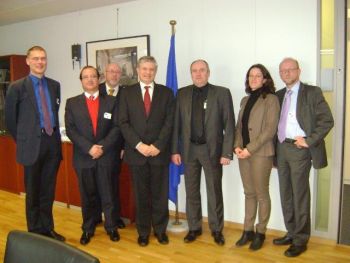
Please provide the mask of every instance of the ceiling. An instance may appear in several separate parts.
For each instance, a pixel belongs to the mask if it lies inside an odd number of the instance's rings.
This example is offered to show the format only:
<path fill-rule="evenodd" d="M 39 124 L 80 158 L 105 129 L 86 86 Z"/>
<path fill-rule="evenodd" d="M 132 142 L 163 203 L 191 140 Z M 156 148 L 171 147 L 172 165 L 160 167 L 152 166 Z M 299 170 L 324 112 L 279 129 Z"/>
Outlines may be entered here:
<path fill-rule="evenodd" d="M 110 5 L 116 4 L 124 2 L 130 2 L 136 0 L 0 0 L 0 26 L 41 18 L 46 17 L 72 12 L 88 9 Z"/>

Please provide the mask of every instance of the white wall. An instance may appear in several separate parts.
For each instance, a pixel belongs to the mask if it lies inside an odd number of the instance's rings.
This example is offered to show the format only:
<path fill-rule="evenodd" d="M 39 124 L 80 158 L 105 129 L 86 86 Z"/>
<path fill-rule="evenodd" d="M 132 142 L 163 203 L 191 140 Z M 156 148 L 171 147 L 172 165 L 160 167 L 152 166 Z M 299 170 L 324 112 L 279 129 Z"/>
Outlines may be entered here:
<path fill-rule="evenodd" d="M 158 60 L 159 66 L 156 82 L 165 83 L 167 60 L 170 36 L 169 20 L 173 19 L 177 21 L 176 45 L 177 67 L 179 86 L 190 84 L 189 64 L 195 59 L 204 58 L 209 62 L 211 69 L 211 83 L 229 87 L 232 93 L 236 115 L 238 113 L 240 100 L 244 95 L 244 76 L 250 65 L 259 62 L 265 64 L 270 71 L 278 88 L 283 86 L 278 75 L 278 64 L 283 57 L 292 56 L 299 59 L 303 71 L 302 79 L 310 83 L 316 83 L 317 55 L 317 0 L 204 0 L 140 0 L 138 1 L 83 11 L 0 27 L 1 42 L 0 47 L 0 55 L 15 54 L 24 54 L 31 45 L 41 45 L 47 49 L 49 61 L 47 75 L 60 81 L 62 86 L 62 104 L 60 115 L 62 124 L 66 99 L 82 92 L 78 78 L 79 68 L 72 69 L 71 52 L 71 45 L 77 43 L 82 44 L 83 64 L 85 66 L 85 43 L 91 41 L 149 34 L 151 42 L 151 53 Z M 230 166 L 224 168 L 223 186 L 225 207 L 225 220 L 242 223 L 244 215 L 244 196 L 236 159 Z M 277 173 L 274 169 L 271 175 L 270 188 L 272 203 L 272 211 L 269 227 L 284 230 L 284 225 L 280 205 Z M 185 211 L 185 194 L 182 180 L 179 192 L 179 211 Z M 206 216 L 206 196 L 204 184 L 202 179 L 203 212 Z M 117 31 L 117 8 L 119 8 L 119 26 Z M 175 207 L 170 203 L 170 209 Z"/>

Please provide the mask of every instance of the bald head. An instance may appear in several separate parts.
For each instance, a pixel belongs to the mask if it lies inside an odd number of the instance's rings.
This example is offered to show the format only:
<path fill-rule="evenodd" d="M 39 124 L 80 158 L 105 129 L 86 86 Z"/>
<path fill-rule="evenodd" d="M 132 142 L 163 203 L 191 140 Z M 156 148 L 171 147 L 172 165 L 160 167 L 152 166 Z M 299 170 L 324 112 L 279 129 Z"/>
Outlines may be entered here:
<path fill-rule="evenodd" d="M 283 81 L 286 85 L 289 88 L 293 87 L 299 80 L 300 75 L 301 71 L 299 67 L 299 64 L 297 60 L 289 57 L 282 60 L 279 66 L 279 70 L 280 76 Z"/>

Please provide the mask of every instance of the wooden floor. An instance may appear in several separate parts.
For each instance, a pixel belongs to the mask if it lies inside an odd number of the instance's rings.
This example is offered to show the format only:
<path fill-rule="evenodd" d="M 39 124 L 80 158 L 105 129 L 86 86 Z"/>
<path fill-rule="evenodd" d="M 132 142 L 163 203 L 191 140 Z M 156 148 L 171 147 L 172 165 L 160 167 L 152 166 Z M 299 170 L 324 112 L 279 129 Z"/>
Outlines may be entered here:
<path fill-rule="evenodd" d="M 69 209 L 61 205 L 55 205 L 54 209 L 55 225 L 55 230 L 67 238 L 67 243 L 79 248 L 99 258 L 102 263 L 125 262 L 150 262 L 154 263 L 159 262 L 309 262 L 316 263 L 323 262 L 327 263 L 344 262 L 350 262 L 350 246 L 337 245 L 332 241 L 316 238 L 312 238 L 309 243 L 307 252 L 296 258 L 286 258 L 283 254 L 286 247 L 273 246 L 272 241 L 276 236 L 283 234 L 277 231 L 268 231 L 265 243 L 261 250 L 254 252 L 249 250 L 247 246 L 239 249 L 232 244 L 240 237 L 241 229 L 239 225 L 234 225 L 226 226 L 224 230 L 224 234 L 226 238 L 226 244 L 222 247 L 217 246 L 213 241 L 207 226 L 204 226 L 204 233 L 198 240 L 190 244 L 184 244 L 183 239 L 185 233 L 169 233 L 170 244 L 166 245 L 160 245 L 153 236 L 150 240 L 150 244 L 146 247 L 139 247 L 136 242 L 137 236 L 135 225 L 128 225 L 126 229 L 120 230 L 121 238 L 119 242 L 115 242 L 110 241 L 102 226 L 97 227 L 95 235 L 87 246 L 80 245 L 79 240 L 81 233 L 80 227 L 81 223 L 81 212 L 76 209 Z M 6 192 L 0 190 L 0 262 L 3 262 L 7 234 L 12 229 L 26 230 L 24 211 L 24 197 Z"/>

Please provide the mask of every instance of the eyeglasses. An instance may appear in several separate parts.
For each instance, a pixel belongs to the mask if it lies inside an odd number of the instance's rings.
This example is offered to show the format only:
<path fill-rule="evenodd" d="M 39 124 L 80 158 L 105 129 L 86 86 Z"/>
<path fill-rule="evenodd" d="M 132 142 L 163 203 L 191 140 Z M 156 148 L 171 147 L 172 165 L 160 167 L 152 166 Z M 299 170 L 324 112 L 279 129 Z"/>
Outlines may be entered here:
<path fill-rule="evenodd" d="M 110 71 L 105 71 L 112 74 L 121 74 L 121 71 L 117 71 L 109 70 Z"/>
<path fill-rule="evenodd" d="M 278 71 L 281 73 L 279 74 L 284 74 L 291 73 L 293 71 L 298 70 L 298 68 L 293 68 L 289 69 L 286 69 Z"/>
<path fill-rule="evenodd" d="M 92 76 L 82 76 L 83 81 L 84 80 L 91 79 L 96 79 L 99 77 L 96 75 Z"/>

